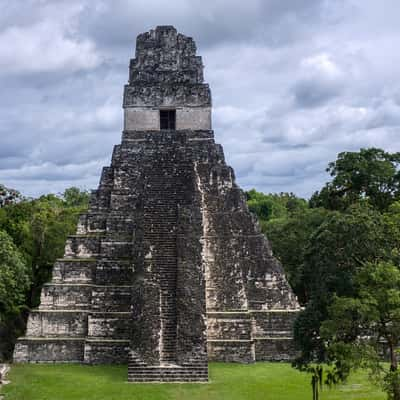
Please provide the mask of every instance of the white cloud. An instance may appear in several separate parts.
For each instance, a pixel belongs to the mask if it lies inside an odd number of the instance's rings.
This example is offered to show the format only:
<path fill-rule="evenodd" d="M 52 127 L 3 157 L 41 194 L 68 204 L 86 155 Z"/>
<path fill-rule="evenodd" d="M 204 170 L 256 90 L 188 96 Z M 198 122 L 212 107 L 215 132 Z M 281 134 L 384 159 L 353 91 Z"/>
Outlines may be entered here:
<path fill-rule="evenodd" d="M 327 53 L 320 53 L 306 58 L 302 60 L 300 64 L 303 69 L 305 74 L 317 75 L 321 75 L 331 79 L 336 79 L 342 77 L 343 73 L 337 64 L 332 60 L 332 56 Z"/>
<path fill-rule="evenodd" d="M 135 1 L 125 0 L 106 1 L 74 0 L 65 1 L 39 0 L 10 1 L 0 0 L 0 5 L 5 11 L 0 17 L 0 78 L 2 89 L 0 103 L 0 182 L 30 195 L 62 190 L 71 184 L 95 188 L 102 166 L 109 163 L 113 145 L 119 143 L 122 126 L 122 91 L 127 79 L 127 66 L 133 54 L 136 35 L 159 24 L 173 24 L 183 33 L 194 37 L 205 65 L 205 76 L 212 89 L 214 107 L 213 118 L 216 140 L 224 146 L 227 161 L 233 166 L 240 186 L 266 191 L 292 191 L 307 197 L 328 179 L 324 171 L 328 162 L 334 160 L 338 152 L 372 146 L 382 147 L 389 151 L 400 151 L 400 56 L 394 47 L 400 37 L 400 29 L 396 17 L 400 10 L 400 2 L 389 0 L 383 5 L 370 0 L 342 0 L 333 2 L 324 0 L 251 0 L 246 2 L 222 0 L 172 0 L 167 4 L 160 0 Z"/>
<path fill-rule="evenodd" d="M 0 32 L 0 73 L 5 74 L 31 73 L 66 70 L 70 73 L 76 70 L 93 68 L 101 62 L 101 58 L 97 52 L 95 43 L 88 38 L 80 37 L 75 18 L 83 11 L 83 5 L 76 1 L 72 1 L 68 4 L 43 1 L 28 0 L 25 4 L 16 0 L 14 4 L 5 6 L 5 14 L 8 18 L 4 20 L 3 28 Z"/>

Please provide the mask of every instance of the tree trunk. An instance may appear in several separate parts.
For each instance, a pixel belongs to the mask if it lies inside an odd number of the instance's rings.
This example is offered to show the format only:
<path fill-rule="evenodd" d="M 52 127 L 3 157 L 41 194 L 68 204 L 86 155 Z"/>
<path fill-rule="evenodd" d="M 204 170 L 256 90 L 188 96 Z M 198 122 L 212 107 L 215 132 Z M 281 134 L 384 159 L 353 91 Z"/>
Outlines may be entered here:
<path fill-rule="evenodd" d="M 389 341 L 390 355 L 390 371 L 394 373 L 398 370 L 398 363 L 396 353 L 396 347 L 394 343 L 390 342 Z M 392 387 L 393 400 L 400 400 L 400 384 L 399 377 L 397 374 L 393 374 Z"/>
<path fill-rule="evenodd" d="M 397 355 L 396 357 L 395 347 L 393 343 L 391 342 L 389 343 L 390 351 L 390 364 L 391 362 L 390 369 L 392 371 L 396 371 L 398 368 Z"/>
<path fill-rule="evenodd" d="M 392 388 L 393 392 L 393 400 L 400 400 L 400 383 L 397 376 L 395 376 L 393 382 Z"/>

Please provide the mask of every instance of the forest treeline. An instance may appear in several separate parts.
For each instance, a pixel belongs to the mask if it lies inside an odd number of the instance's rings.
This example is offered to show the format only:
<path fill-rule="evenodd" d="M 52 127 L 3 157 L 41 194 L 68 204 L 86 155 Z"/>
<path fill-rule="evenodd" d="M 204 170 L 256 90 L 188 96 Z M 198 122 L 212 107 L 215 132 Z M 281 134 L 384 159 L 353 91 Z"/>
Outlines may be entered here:
<path fill-rule="evenodd" d="M 25 198 L 16 191 L 0 185 L 0 362 L 11 358 L 14 345 L 16 338 L 24 333 L 28 311 L 39 306 L 41 287 L 51 279 L 52 268 L 56 259 L 63 256 L 65 242 L 68 235 L 75 233 L 77 223 L 79 215 L 87 209 L 89 198 L 89 193 L 73 187 L 68 189 L 62 194 L 58 195 L 50 194 L 33 199 Z"/>
<path fill-rule="evenodd" d="M 375 147 L 353 152 L 339 153 L 335 161 L 328 164 L 329 181 L 309 199 L 300 198 L 293 193 L 265 194 L 252 190 L 246 192 L 249 209 L 257 215 L 262 229 L 270 241 L 275 255 L 282 263 L 289 281 L 303 308 L 294 326 L 294 337 L 300 354 L 293 366 L 311 373 L 315 399 L 322 383 L 334 384 L 345 379 L 352 369 L 368 368 L 373 378 L 394 400 L 400 400 L 400 376 L 397 363 L 397 352 L 400 338 L 400 153 L 389 153 Z M 79 214 L 87 209 L 89 194 L 76 188 L 67 189 L 62 195 L 49 195 L 34 199 L 23 198 L 18 192 L 0 186 L 0 358 L 10 359 L 15 338 L 23 333 L 27 311 L 38 305 L 42 285 L 49 280 L 55 259 L 62 256 L 67 235 L 74 233 Z M 388 367 L 381 360 L 389 360 Z"/>
<path fill-rule="evenodd" d="M 371 374 L 371 378 L 387 392 L 390 399 L 400 400 L 400 377 L 397 358 L 400 339 L 400 153 L 388 153 L 380 149 L 370 148 L 354 152 L 341 152 L 335 161 L 328 164 L 327 171 L 332 178 L 308 200 L 300 198 L 291 193 L 265 194 L 250 190 L 247 194 L 249 209 L 258 215 L 262 229 L 271 242 L 274 254 L 281 261 L 289 281 L 304 308 L 295 322 L 294 335 L 299 354 L 293 366 L 312 374 L 313 398 L 318 399 L 318 393 L 324 382 L 330 386 L 346 379 L 350 371 L 359 368 L 367 368 Z M 389 361 L 388 367 L 383 361 Z"/>

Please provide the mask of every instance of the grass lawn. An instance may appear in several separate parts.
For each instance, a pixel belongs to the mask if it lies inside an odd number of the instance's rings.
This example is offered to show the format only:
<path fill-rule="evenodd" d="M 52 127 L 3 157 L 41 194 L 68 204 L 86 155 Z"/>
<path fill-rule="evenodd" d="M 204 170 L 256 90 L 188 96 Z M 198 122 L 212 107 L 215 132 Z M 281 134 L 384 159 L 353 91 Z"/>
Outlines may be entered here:
<path fill-rule="evenodd" d="M 6 400 L 70 400 L 74 399 L 91 400 L 170 400 L 256 400 L 312 400 L 309 376 L 298 372 L 285 363 L 259 363 L 251 365 L 211 363 L 210 368 L 210 374 L 211 382 L 207 384 L 130 384 L 126 382 L 127 372 L 127 366 L 90 366 L 61 364 L 51 365 L 25 365 L 21 364 L 13 366 L 9 375 L 11 383 L 3 387 L 2 392 Z M 360 373 L 353 376 L 346 385 L 338 387 L 332 390 L 325 389 L 321 396 L 321 400 L 343 400 L 360 399 L 383 400 L 387 397 L 375 387 L 370 385 L 365 374 Z"/>

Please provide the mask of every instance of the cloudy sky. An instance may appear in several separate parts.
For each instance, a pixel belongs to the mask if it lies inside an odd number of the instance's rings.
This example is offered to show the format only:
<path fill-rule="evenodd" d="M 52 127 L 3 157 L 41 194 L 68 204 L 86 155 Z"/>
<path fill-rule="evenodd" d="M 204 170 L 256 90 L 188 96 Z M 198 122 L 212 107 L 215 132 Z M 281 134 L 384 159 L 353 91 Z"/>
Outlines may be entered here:
<path fill-rule="evenodd" d="M 67 187 L 96 188 L 102 165 L 109 164 L 113 145 L 120 142 L 122 123 L 122 91 L 128 77 L 128 61 L 133 57 L 136 35 L 159 25 L 173 24 L 182 33 L 194 37 L 205 66 L 205 77 L 211 86 L 213 97 L 213 125 L 217 141 L 223 145 L 228 163 L 234 167 L 239 184 L 246 189 L 253 188 L 266 192 L 292 191 L 307 198 L 327 180 L 325 166 L 341 151 L 355 151 L 362 147 L 381 147 L 389 151 L 400 151 L 400 0 L 126 0 L 0 0 L 0 182 L 30 196 L 61 191 Z"/>

